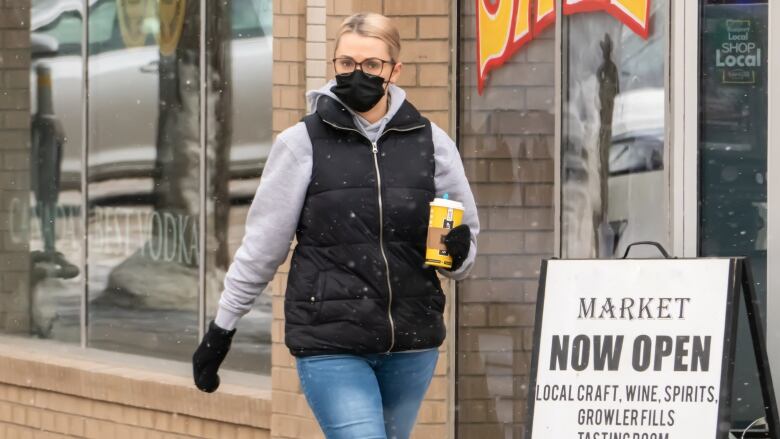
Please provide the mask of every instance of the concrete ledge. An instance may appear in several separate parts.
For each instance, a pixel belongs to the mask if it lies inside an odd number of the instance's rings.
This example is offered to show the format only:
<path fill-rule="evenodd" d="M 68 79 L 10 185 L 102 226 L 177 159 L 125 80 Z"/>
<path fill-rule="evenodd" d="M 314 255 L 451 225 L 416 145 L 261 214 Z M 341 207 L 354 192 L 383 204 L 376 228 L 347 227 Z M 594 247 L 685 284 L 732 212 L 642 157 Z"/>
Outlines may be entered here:
<path fill-rule="evenodd" d="M 206 394 L 196 389 L 192 381 L 191 364 L 79 347 L 51 341 L 0 335 L 0 382 L 28 388 L 46 390 L 79 397 L 228 423 L 266 429 L 271 427 L 271 394 L 270 377 L 229 371 L 220 372 L 222 384 L 216 393 Z"/>

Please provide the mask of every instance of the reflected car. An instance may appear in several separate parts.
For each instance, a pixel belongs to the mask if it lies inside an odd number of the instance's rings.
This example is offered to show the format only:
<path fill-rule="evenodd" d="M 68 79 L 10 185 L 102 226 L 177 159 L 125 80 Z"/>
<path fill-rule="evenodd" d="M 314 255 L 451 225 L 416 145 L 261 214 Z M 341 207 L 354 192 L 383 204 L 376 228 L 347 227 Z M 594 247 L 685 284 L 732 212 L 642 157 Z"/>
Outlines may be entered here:
<path fill-rule="evenodd" d="M 668 218 L 662 206 L 666 205 L 667 184 L 664 175 L 664 89 L 646 88 L 619 93 L 615 98 L 609 159 L 608 196 L 608 220 L 611 231 L 604 244 L 613 246 L 606 252 L 611 255 L 622 255 L 629 243 L 645 240 L 663 240 L 667 235 Z M 562 159 L 562 218 L 569 228 L 567 232 L 571 238 L 566 245 L 578 258 L 586 255 L 578 253 L 593 248 L 589 240 L 594 239 L 590 215 L 599 196 L 597 160 L 589 156 L 590 150 L 584 147 L 584 126 L 569 112 L 568 130 L 564 139 Z M 641 256 L 647 250 L 640 248 L 632 251 L 632 256 Z"/>
<path fill-rule="evenodd" d="M 122 184 L 119 192 L 151 190 L 151 178 L 156 156 L 159 90 L 159 48 L 151 32 L 142 44 L 129 48 L 122 38 L 116 0 L 90 0 L 89 28 L 89 128 L 90 132 L 88 178 L 91 183 L 117 179 L 134 179 L 147 184 Z M 231 17 L 232 138 L 229 163 L 231 180 L 260 176 L 271 145 L 272 35 L 267 34 L 272 17 L 270 0 L 232 0 Z M 31 110 L 34 115 L 37 111 L 36 65 L 44 63 L 50 67 L 54 115 L 60 120 L 66 141 L 64 147 L 61 169 L 61 190 L 79 188 L 82 168 L 81 149 L 84 141 L 81 128 L 82 78 L 82 0 L 33 0 L 31 12 L 31 41 L 33 47 L 31 77 Z M 160 29 L 156 17 L 145 19 L 142 26 Z"/>
<path fill-rule="evenodd" d="M 661 241 L 662 246 L 667 235 L 668 221 L 666 209 L 668 188 L 664 174 L 664 143 L 665 139 L 664 122 L 664 90 L 660 88 L 648 88 L 629 91 L 616 96 L 613 116 L 612 137 L 609 158 L 609 207 L 608 218 L 615 236 L 614 253 L 621 256 L 630 243 L 646 240 Z M 632 251 L 632 256 L 639 256 L 647 250 L 638 248 Z"/>

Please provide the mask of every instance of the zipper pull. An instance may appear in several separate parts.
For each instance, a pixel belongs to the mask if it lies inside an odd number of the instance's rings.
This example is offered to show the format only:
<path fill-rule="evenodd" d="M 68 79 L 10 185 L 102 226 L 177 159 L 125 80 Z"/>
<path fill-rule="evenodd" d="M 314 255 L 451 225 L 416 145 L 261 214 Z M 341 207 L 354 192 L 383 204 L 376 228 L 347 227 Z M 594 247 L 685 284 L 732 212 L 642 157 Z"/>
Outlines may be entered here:
<path fill-rule="evenodd" d="M 378 150 L 377 144 L 376 142 L 372 142 L 372 152 L 373 154 L 377 154 Z"/>

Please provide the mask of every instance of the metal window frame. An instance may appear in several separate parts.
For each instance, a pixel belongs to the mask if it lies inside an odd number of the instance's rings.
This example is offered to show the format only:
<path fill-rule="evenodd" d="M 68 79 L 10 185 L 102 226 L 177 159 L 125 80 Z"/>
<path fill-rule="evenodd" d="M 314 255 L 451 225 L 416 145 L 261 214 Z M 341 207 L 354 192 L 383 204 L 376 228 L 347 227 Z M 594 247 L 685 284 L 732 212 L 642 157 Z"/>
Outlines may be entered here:
<path fill-rule="evenodd" d="M 780 235 L 776 231 L 780 229 L 780 186 L 771 184 L 773 175 L 780 170 L 780 155 L 776 149 L 768 147 L 767 167 L 768 171 L 767 198 L 767 223 L 768 231 L 775 233 L 767 233 L 767 267 L 776 267 L 780 260 Z M 780 297 L 768 292 L 777 291 L 780 286 L 780 276 L 777 271 L 769 269 L 767 273 L 767 343 L 767 352 L 770 364 L 770 370 L 774 371 L 776 377 L 780 369 L 780 318 L 770 318 L 768 317 L 780 315 Z M 780 32 L 778 28 L 780 24 L 780 6 L 777 1 L 768 1 L 768 8 L 768 78 L 776 78 L 780 68 Z M 775 124 L 771 123 L 780 111 L 780 84 L 776 81 L 769 80 L 768 85 L 768 113 L 767 142 L 768 146 L 774 144 L 780 136 L 780 128 Z M 776 397 L 780 397 L 780 379 L 774 379 L 774 390 Z"/>
<path fill-rule="evenodd" d="M 207 0 L 200 0 L 199 59 L 200 103 L 199 114 L 200 145 L 199 171 L 200 185 L 199 190 L 200 206 L 199 213 L 198 248 L 199 254 L 198 275 L 199 279 L 198 290 L 198 341 L 202 339 L 205 333 L 206 319 L 206 257 L 207 193 L 207 168 L 206 164 L 207 156 L 207 102 L 208 92 L 206 47 L 207 15 Z"/>
<path fill-rule="evenodd" d="M 88 200 L 87 167 L 89 135 L 89 95 L 88 91 L 89 83 L 88 53 L 89 49 L 89 0 L 83 0 L 82 7 L 82 42 L 81 46 L 82 66 L 81 114 L 82 118 L 81 128 L 82 132 L 81 153 L 81 206 L 80 210 L 82 235 L 80 258 L 80 267 L 82 275 L 81 282 L 80 319 L 80 348 L 87 348 L 88 288 L 88 219 L 87 210 L 89 205 Z"/>
<path fill-rule="evenodd" d="M 684 255 L 683 237 L 684 233 L 684 213 L 686 190 L 675 190 L 683 184 L 686 175 L 685 168 L 685 132 L 686 128 L 685 97 L 687 93 L 685 51 L 687 46 L 685 37 L 686 25 L 685 14 L 686 4 L 691 2 L 672 2 L 670 11 L 668 48 L 669 56 L 668 80 L 666 85 L 667 91 L 667 113 L 665 117 L 666 137 L 666 142 L 664 154 L 668 159 L 665 169 L 669 183 L 668 202 L 670 209 L 669 249 L 672 255 Z"/>
<path fill-rule="evenodd" d="M 673 113 L 679 123 L 674 125 L 673 152 L 673 167 L 674 171 L 673 186 L 674 191 L 673 212 L 673 245 L 676 255 L 684 257 L 698 257 L 698 227 L 699 219 L 698 196 L 699 189 L 698 184 L 699 97 L 699 76 L 700 72 L 699 53 L 699 40 L 700 14 L 699 1 L 689 2 L 675 2 L 674 29 L 681 35 L 682 43 L 674 45 L 674 81 L 675 91 L 679 89 L 680 93 L 673 93 L 673 105 L 677 113 Z M 686 60 L 697 60 L 694 62 L 686 62 Z"/>
<path fill-rule="evenodd" d="M 450 79 L 449 83 L 450 91 L 450 132 L 454 133 L 454 138 L 459 150 L 460 112 L 460 65 L 461 58 L 459 49 L 461 17 L 460 0 L 450 0 L 450 48 L 452 54 L 449 71 Z M 459 287 L 457 282 L 451 280 L 451 296 L 449 300 L 449 315 L 447 324 L 451 331 L 451 336 L 447 337 L 447 363 L 449 367 L 447 372 L 448 382 L 448 392 L 450 396 L 448 406 L 447 430 L 450 438 L 456 438 L 457 410 L 457 345 L 456 335 L 458 331 L 457 321 L 458 313 L 458 293 Z"/>
<path fill-rule="evenodd" d="M 553 157 L 553 189 L 554 193 L 553 200 L 553 233 L 554 245 L 553 256 L 560 259 L 562 252 L 562 214 L 561 201 L 562 196 L 561 173 L 562 155 L 561 146 L 562 136 L 563 70 L 563 57 L 564 51 L 563 28 L 563 0 L 555 0 L 555 40 L 554 45 L 555 49 L 554 64 L 554 134 Z"/>

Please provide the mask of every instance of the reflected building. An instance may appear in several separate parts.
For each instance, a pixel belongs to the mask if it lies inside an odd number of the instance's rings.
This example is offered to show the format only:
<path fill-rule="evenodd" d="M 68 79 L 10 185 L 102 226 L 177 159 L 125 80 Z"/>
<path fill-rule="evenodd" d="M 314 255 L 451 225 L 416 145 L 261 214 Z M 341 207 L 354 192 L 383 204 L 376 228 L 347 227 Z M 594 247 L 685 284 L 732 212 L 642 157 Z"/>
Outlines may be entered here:
<path fill-rule="evenodd" d="M 15 202 L 15 240 L 30 245 L 31 330 L 39 336 L 104 349 L 186 360 L 197 342 L 199 314 L 214 314 L 214 304 L 206 311 L 198 303 L 205 294 L 213 304 L 221 291 L 221 281 L 238 244 L 252 192 L 260 178 L 272 139 L 271 119 L 272 11 L 270 0 L 245 0 L 209 5 L 205 45 L 201 47 L 200 3 L 189 1 L 34 1 L 30 5 L 30 195 Z M 258 304 L 257 316 L 247 319 L 243 337 L 236 340 L 239 353 L 230 360 L 236 369 L 256 369 L 256 364 L 269 364 L 270 312 L 268 305 Z M 205 92 L 199 89 L 201 56 L 209 60 L 205 70 L 210 86 Z M 207 140 L 201 138 L 200 125 L 205 123 L 214 135 Z M 206 242 L 200 243 L 202 222 L 209 224 Z M 201 100 L 207 100 L 213 108 L 201 113 Z M 198 281 L 204 271 L 208 284 Z"/>

